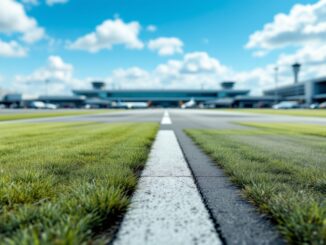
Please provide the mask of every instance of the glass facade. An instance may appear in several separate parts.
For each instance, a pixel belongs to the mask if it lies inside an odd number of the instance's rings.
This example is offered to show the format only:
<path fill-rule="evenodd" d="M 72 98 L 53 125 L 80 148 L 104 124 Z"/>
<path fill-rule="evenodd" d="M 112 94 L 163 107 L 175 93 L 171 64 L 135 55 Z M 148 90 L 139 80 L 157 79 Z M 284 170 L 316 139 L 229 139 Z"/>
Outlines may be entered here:
<path fill-rule="evenodd" d="M 137 101 L 148 102 L 148 101 L 160 103 L 169 102 L 173 102 L 178 103 L 181 101 L 187 101 L 193 99 L 199 102 L 203 102 L 220 98 L 230 97 L 231 98 L 240 95 L 247 95 L 249 92 L 249 90 L 76 90 L 72 92 L 76 95 L 80 95 L 85 96 L 88 98 L 98 98 L 107 100 L 112 101 L 125 101 L 123 102 Z"/>
<path fill-rule="evenodd" d="M 317 102 L 323 102 L 326 97 L 326 78 L 322 78 L 320 79 L 312 80 L 295 84 L 280 87 L 276 89 L 272 89 L 264 91 L 264 94 L 269 96 L 273 96 L 278 95 L 279 99 L 284 100 L 295 100 L 304 102 L 308 103 Z"/>

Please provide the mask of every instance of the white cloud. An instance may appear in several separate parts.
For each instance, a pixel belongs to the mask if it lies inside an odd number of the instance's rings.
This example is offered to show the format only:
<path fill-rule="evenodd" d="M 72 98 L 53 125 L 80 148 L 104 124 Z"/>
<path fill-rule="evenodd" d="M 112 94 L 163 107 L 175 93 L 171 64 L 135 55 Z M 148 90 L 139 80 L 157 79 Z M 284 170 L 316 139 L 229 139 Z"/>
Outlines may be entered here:
<path fill-rule="evenodd" d="M 171 79 L 178 77 L 180 74 L 181 69 L 183 65 L 183 62 L 179 60 L 169 60 L 167 63 L 163 64 L 159 64 L 154 71 L 157 76 L 164 80 L 169 80 L 167 79 L 173 78 Z"/>
<path fill-rule="evenodd" d="M 291 65 L 297 62 L 302 64 L 300 75 L 300 79 L 303 80 L 324 76 L 326 76 L 326 44 L 313 44 L 302 47 L 300 50 L 299 48 L 295 53 L 289 54 L 281 54 L 277 62 L 277 66 L 285 68 L 291 71 Z M 289 80 L 292 81 L 293 79 Z"/>
<path fill-rule="evenodd" d="M 255 49 L 268 51 L 274 49 L 289 46 L 303 46 L 309 44 L 320 43 L 324 42 L 326 35 L 326 0 L 321 0 L 316 3 L 304 5 L 298 4 L 292 8 L 289 14 L 279 14 L 275 16 L 273 22 L 266 24 L 263 29 L 252 34 L 250 37 L 246 47 L 250 49 Z M 262 54 L 259 50 L 257 54 Z"/>
<path fill-rule="evenodd" d="M 190 75 L 195 74 L 193 75 L 204 74 L 212 74 L 220 76 L 224 76 L 228 74 L 229 70 L 226 66 L 222 65 L 217 59 L 210 56 L 205 52 L 194 52 L 185 54 L 182 60 L 171 60 L 164 64 L 157 66 L 156 70 L 158 73 L 167 74 Z"/>
<path fill-rule="evenodd" d="M 25 33 L 24 32 L 23 40 L 28 43 L 33 43 L 45 37 L 44 29 L 42 28 L 34 28 L 36 29 L 31 29 L 31 30 Z"/>
<path fill-rule="evenodd" d="M 15 41 L 5 42 L 0 39 L 0 56 L 7 57 L 23 57 L 27 55 L 27 49 L 23 47 Z"/>
<path fill-rule="evenodd" d="M 152 32 L 156 32 L 157 31 L 157 27 L 154 25 L 148 25 L 146 29 L 147 31 Z"/>
<path fill-rule="evenodd" d="M 3 88 L 2 85 L 3 80 L 4 82 L 4 77 L 0 75 L 0 99 L 2 99 L 4 95 L 6 95 L 8 91 L 6 90 L 8 89 Z"/>
<path fill-rule="evenodd" d="M 180 60 L 169 60 L 168 62 L 158 65 L 153 71 L 147 71 L 138 67 L 134 67 L 127 69 L 120 69 L 114 70 L 109 78 L 107 78 L 108 83 L 115 87 L 124 88 L 189 88 L 200 89 L 203 85 L 209 88 L 219 88 L 219 82 L 230 77 L 232 73 L 231 70 L 224 66 L 216 59 L 203 52 L 195 52 L 187 54 Z"/>
<path fill-rule="evenodd" d="M 70 0 L 46 0 L 46 4 L 50 6 L 52 6 L 56 4 L 64 4 L 68 2 Z"/>
<path fill-rule="evenodd" d="M 148 44 L 148 48 L 153 51 L 157 51 L 159 55 L 164 56 L 174 55 L 175 54 L 184 52 L 183 51 L 183 43 L 180 39 L 173 37 L 168 38 L 166 37 L 162 37 L 152 40 L 150 40 Z"/>
<path fill-rule="evenodd" d="M 189 53 L 184 56 L 183 65 L 181 69 L 183 73 L 215 73 L 220 75 L 223 74 L 223 75 L 228 72 L 228 68 L 224 66 L 220 63 L 220 61 L 215 58 L 209 56 L 207 53 L 203 52 L 192 52 L 194 53 Z"/>
<path fill-rule="evenodd" d="M 239 72 L 235 73 L 234 79 L 238 81 L 240 85 L 244 88 L 251 88 L 253 91 L 253 93 L 258 93 L 268 88 L 275 88 L 275 67 L 278 67 L 278 75 L 279 77 L 278 82 L 278 86 L 280 86 L 293 83 L 294 82 L 292 66 L 296 61 L 302 64 L 301 70 L 299 74 L 299 80 L 304 81 L 309 79 L 321 77 L 326 76 L 326 44 L 311 44 L 298 49 L 296 52 L 289 54 L 284 53 L 280 55 L 274 64 L 270 64 L 264 67 L 258 67 L 248 71 Z"/>
<path fill-rule="evenodd" d="M 4 78 L 0 73 L 0 99 L 3 94 L 1 93 L 4 92 L 2 88 L 1 87 L 2 84 L 1 84 L 4 80 Z"/>
<path fill-rule="evenodd" d="M 274 72 L 275 64 L 270 64 L 265 66 L 243 71 L 236 71 L 224 65 L 217 59 L 204 52 L 195 52 L 185 54 L 183 58 L 178 60 L 170 60 L 165 63 L 159 64 L 154 70 L 150 71 L 145 70 L 138 67 L 134 67 L 126 69 L 118 69 L 113 71 L 111 75 L 106 80 L 111 87 L 116 88 L 132 88 L 136 89 L 143 88 L 162 88 L 166 89 L 177 88 L 184 88 L 199 89 L 203 87 L 207 89 L 216 89 L 220 88 L 220 82 L 227 80 L 231 80 L 236 81 L 236 87 L 239 89 L 250 89 L 252 94 L 259 95 L 264 89 L 275 87 Z M 283 65 L 279 67 L 279 86 L 291 83 L 293 83 L 293 78 L 291 65 L 288 65 L 280 58 L 278 62 Z M 302 80 L 310 77 L 314 77 L 312 72 L 320 72 L 315 74 L 321 75 L 322 70 L 326 71 L 325 67 L 304 67 L 300 76 Z"/>
<path fill-rule="evenodd" d="M 258 67 L 250 70 L 238 71 L 234 70 L 229 67 L 224 65 L 217 59 L 204 52 L 198 52 L 188 53 L 184 55 L 183 59 L 179 60 L 170 60 L 166 63 L 160 64 L 152 71 L 146 73 L 146 79 L 134 79 L 130 77 L 129 85 L 133 81 L 134 87 L 137 87 L 137 80 L 148 81 L 147 87 L 178 88 L 200 88 L 204 85 L 204 88 L 219 88 L 220 81 L 229 80 L 237 81 L 236 87 L 240 89 L 251 89 L 251 94 L 261 94 L 263 90 L 275 87 L 275 65 L 279 67 L 278 77 L 279 76 L 278 86 L 293 83 L 293 75 L 291 66 L 294 62 L 304 60 L 306 61 L 306 65 L 303 65 L 300 75 L 300 80 L 305 80 L 326 75 L 326 64 L 323 62 L 326 57 L 326 45 L 321 48 L 316 49 L 316 47 L 304 48 L 293 54 L 288 55 L 284 54 L 280 56 L 275 64 L 270 64 L 263 67 Z M 117 78 L 116 82 L 120 82 Z"/>
<path fill-rule="evenodd" d="M 84 81 L 73 78 L 73 73 L 74 69 L 73 65 L 66 63 L 61 57 L 57 56 L 48 57 L 47 65 L 36 70 L 28 75 L 19 75 L 15 76 L 14 81 L 14 88 L 18 91 L 20 91 L 30 96 L 36 95 L 41 93 L 43 94 L 48 92 L 50 94 L 65 94 L 70 93 L 72 88 L 78 88 L 85 87 L 86 83 Z M 47 91 L 45 91 L 45 81 L 49 81 Z"/>
<path fill-rule="evenodd" d="M 278 61 L 278 65 L 291 65 L 296 62 L 302 63 L 304 65 L 311 65 L 315 64 L 316 65 L 320 64 L 325 63 L 326 59 L 326 44 L 318 45 L 320 44 L 311 44 L 313 45 L 308 45 L 296 51 L 295 53 L 291 54 L 281 54 L 279 59 Z"/>
<path fill-rule="evenodd" d="M 85 50 L 94 53 L 99 51 L 103 49 L 111 49 L 115 45 L 123 45 L 130 49 L 142 49 L 144 45 L 138 36 L 140 31 L 141 27 L 139 23 L 135 21 L 127 23 L 120 19 L 113 20 L 108 20 L 104 21 L 101 25 L 97 26 L 95 31 L 79 38 L 74 42 L 69 44 L 68 48 L 74 49 Z"/>
<path fill-rule="evenodd" d="M 256 95 L 261 94 L 264 89 L 274 86 L 274 66 L 272 65 L 268 65 L 264 67 L 259 67 L 251 70 L 238 72 L 235 72 L 233 76 L 233 80 L 237 81 L 238 86 L 236 87 L 243 89 L 250 89 L 252 94 Z M 282 79 L 280 76 L 280 81 L 282 81 Z"/>
<path fill-rule="evenodd" d="M 279 67 L 279 86 L 293 83 L 292 63 L 298 62 L 302 64 L 300 75 L 300 81 L 322 76 L 326 76 L 326 45 L 324 40 L 326 40 L 326 0 L 320 0 L 314 4 L 310 4 L 304 5 L 298 4 L 293 7 L 288 14 L 279 14 L 275 16 L 273 22 L 266 24 L 262 30 L 256 32 L 250 36 L 249 41 L 246 45 L 246 48 L 255 49 L 254 55 L 258 57 L 264 56 L 272 50 L 291 46 L 297 49 L 292 53 L 281 53 L 275 63 L 264 67 L 256 68 L 250 71 L 241 72 L 236 74 L 236 79 L 243 82 L 242 84 L 254 89 L 254 91 L 260 91 L 264 89 L 274 87 L 275 66 Z"/>
<path fill-rule="evenodd" d="M 58 4 L 65 4 L 69 2 L 69 0 L 45 0 L 45 2 L 48 6 L 52 6 Z M 36 6 L 40 4 L 40 1 L 38 0 L 21 0 L 22 3 L 26 5 L 30 5 L 31 7 L 31 5 Z"/>
<path fill-rule="evenodd" d="M 144 88 L 142 89 L 157 87 L 155 88 L 160 87 L 160 81 L 156 78 L 149 72 L 145 70 L 138 67 L 130 67 L 132 68 L 122 69 L 117 69 L 112 72 L 111 76 L 107 78 L 107 80 L 108 84 L 115 88 L 120 88 L 137 89 Z"/>
<path fill-rule="evenodd" d="M 235 87 L 243 89 L 251 89 L 253 94 L 260 94 L 265 89 L 274 87 L 274 64 L 243 71 L 236 71 L 224 65 L 217 59 L 204 52 L 195 52 L 185 54 L 182 59 L 172 59 L 164 63 L 158 65 L 152 70 L 146 70 L 139 67 L 121 68 L 112 71 L 111 75 L 106 78 L 97 78 L 97 79 L 106 81 L 111 88 L 138 89 L 162 88 L 166 89 L 177 88 L 184 88 L 199 89 L 203 87 L 207 89 L 218 89 L 221 82 L 225 80 L 233 80 L 237 82 Z M 74 88 L 83 88 L 88 87 L 90 79 L 76 79 L 73 75 L 73 66 L 65 62 L 59 56 L 50 56 L 47 65 L 34 71 L 29 75 L 24 75 L 16 76 L 14 80 L 17 88 L 30 95 L 37 92 L 45 93 L 44 86 L 44 81 L 47 80 L 53 81 L 49 84 L 49 90 L 52 94 L 59 93 L 68 93 Z M 286 55 L 281 55 L 276 63 L 279 67 L 279 86 L 293 82 L 293 78 L 291 66 L 292 61 L 311 52 L 302 50 L 296 54 Z M 326 73 L 326 64 L 319 66 L 304 66 L 300 75 L 301 80 L 322 75 Z M 310 56 L 311 60 L 316 62 L 323 57 L 317 59 L 311 59 L 315 56 Z"/>
<path fill-rule="evenodd" d="M 145 70 L 139 67 L 132 67 L 125 69 L 120 68 L 115 70 L 105 79 L 97 78 L 106 81 L 110 87 L 119 88 L 143 89 L 154 88 L 190 88 L 199 89 L 203 85 L 207 88 L 219 88 L 219 83 L 224 80 L 229 78 L 234 74 L 231 70 L 224 66 L 216 59 L 203 52 L 186 53 L 183 58 L 178 60 L 170 60 L 165 63 L 159 65 L 152 70 Z M 40 94 L 46 93 L 45 86 L 45 81 L 49 80 L 48 88 L 49 94 L 69 93 L 74 88 L 83 88 L 88 87 L 90 79 L 76 79 L 73 74 L 74 68 L 71 64 L 66 63 L 60 56 L 49 56 L 47 65 L 36 70 L 30 74 L 26 75 L 18 75 L 14 77 L 14 88 L 30 96 Z"/>
<path fill-rule="evenodd" d="M 123 69 L 118 69 L 113 72 L 114 76 L 117 77 L 121 77 L 129 79 L 137 79 L 146 77 L 150 74 L 148 72 L 140 68 L 136 67 L 131 67 L 133 68 Z"/>
<path fill-rule="evenodd" d="M 37 0 L 22 0 L 21 2 L 24 4 L 30 5 L 34 5 L 35 6 L 39 4 L 39 1 Z"/>
<path fill-rule="evenodd" d="M 23 6 L 23 5 L 15 0 L 0 0 L 0 32 L 7 34 L 18 33 L 22 33 L 22 38 L 25 42 L 32 43 L 39 40 L 45 36 L 44 28 L 39 27 L 37 22 L 35 19 L 28 16 L 27 15 Z"/>
<path fill-rule="evenodd" d="M 70 81 L 72 78 L 73 70 L 73 66 L 64 62 L 61 57 L 57 56 L 51 56 L 48 58 L 48 62 L 46 66 L 38 69 L 33 72 L 32 74 L 25 76 L 17 76 L 16 79 L 17 81 L 26 82 L 33 82 L 31 83 L 43 82 L 46 80 L 50 80 L 54 82 Z"/>

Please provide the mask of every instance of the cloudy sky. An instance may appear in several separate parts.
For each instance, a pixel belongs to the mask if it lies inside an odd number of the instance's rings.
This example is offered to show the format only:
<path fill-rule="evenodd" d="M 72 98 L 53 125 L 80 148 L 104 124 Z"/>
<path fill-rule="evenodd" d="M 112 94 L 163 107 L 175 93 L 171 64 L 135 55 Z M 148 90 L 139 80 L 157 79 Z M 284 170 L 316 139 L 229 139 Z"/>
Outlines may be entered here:
<path fill-rule="evenodd" d="M 274 86 L 274 67 L 279 66 L 280 85 L 293 82 L 291 64 L 298 62 L 303 63 L 300 80 L 326 75 L 326 0 L 276 0 L 272 1 L 260 0 L 189 0 L 185 1 L 165 0 L 0 0 L 0 89 L 7 91 L 18 91 L 30 95 L 45 94 L 45 80 L 50 81 L 48 89 L 50 94 L 68 93 L 73 88 L 88 88 L 90 80 L 97 79 L 106 81 L 109 88 L 218 88 L 221 80 L 236 80 L 238 88 L 251 88 L 253 94 L 259 94 L 263 90 Z"/>

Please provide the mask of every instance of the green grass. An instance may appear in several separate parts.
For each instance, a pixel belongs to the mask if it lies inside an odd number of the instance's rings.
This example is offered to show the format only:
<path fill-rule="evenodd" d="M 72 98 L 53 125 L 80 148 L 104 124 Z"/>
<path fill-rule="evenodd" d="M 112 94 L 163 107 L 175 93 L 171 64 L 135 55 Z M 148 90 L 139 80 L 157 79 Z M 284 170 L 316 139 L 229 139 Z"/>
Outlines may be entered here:
<path fill-rule="evenodd" d="M 246 122 L 244 123 L 239 123 L 240 125 L 254 127 L 261 129 L 265 132 L 278 133 L 296 134 L 311 135 L 323 137 L 326 137 L 326 126 L 322 126 L 309 124 L 295 123 L 297 124 L 289 123 L 262 123 L 250 122 Z"/>
<path fill-rule="evenodd" d="M 224 169 L 226 174 L 230 176 L 232 181 L 242 189 L 245 196 L 263 212 L 269 214 L 286 240 L 291 244 L 326 244 L 326 152 L 325 127 L 319 126 L 309 126 L 297 125 L 293 128 L 284 125 L 272 124 L 263 125 L 259 123 L 250 126 L 258 126 L 259 129 L 225 131 L 221 130 L 186 130 L 187 134 Z"/>
<path fill-rule="evenodd" d="M 228 109 L 227 111 L 241 112 L 250 113 L 266 114 L 277 115 L 281 115 L 298 116 L 317 117 L 326 117 L 326 110 L 324 109 L 291 109 L 285 110 L 267 109 Z"/>
<path fill-rule="evenodd" d="M 56 110 L 49 112 L 50 111 L 27 112 L 23 113 L 18 111 L 17 113 L 9 113 L 1 114 L 0 112 L 0 121 L 20 120 L 21 119 L 35 119 L 40 118 L 55 117 L 70 116 L 74 116 L 92 114 L 98 114 L 110 112 L 110 110 L 79 110 L 55 111 Z"/>
<path fill-rule="evenodd" d="M 158 124 L 150 123 L 103 124 L 99 123 L 48 123 L 44 124 L 16 124 L 12 125 L 4 124 L 0 127 L 0 244 L 90 244 L 95 241 L 102 241 L 107 237 L 102 234 L 107 234 L 126 209 L 136 185 L 138 176 L 146 161 L 153 140 L 158 128 Z"/>

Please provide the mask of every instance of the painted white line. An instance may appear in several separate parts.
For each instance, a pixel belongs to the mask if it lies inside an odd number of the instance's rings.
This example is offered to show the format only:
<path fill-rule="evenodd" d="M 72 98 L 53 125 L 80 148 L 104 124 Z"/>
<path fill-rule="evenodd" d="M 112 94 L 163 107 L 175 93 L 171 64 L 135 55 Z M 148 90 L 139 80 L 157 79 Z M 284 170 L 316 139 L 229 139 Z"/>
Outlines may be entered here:
<path fill-rule="evenodd" d="M 162 119 L 161 122 L 162 125 L 168 125 L 172 124 L 172 122 L 169 115 L 168 111 L 165 111 Z"/>
<path fill-rule="evenodd" d="M 162 176 L 167 177 L 179 177 L 183 176 L 190 177 L 192 176 L 190 171 L 186 163 L 178 142 L 174 133 L 172 130 L 161 130 L 158 134 L 151 150 L 150 156 L 145 168 L 142 173 L 142 177 L 158 177 Z"/>
<path fill-rule="evenodd" d="M 221 242 L 214 228 L 213 224 L 205 207 L 202 201 L 175 135 L 173 131 L 162 130 L 158 134 L 149 157 L 146 167 L 140 179 L 139 184 L 126 215 L 125 216 L 114 244 L 117 245 L 134 245 L 153 244 L 157 245 L 174 244 L 199 244 L 220 245 Z"/>

